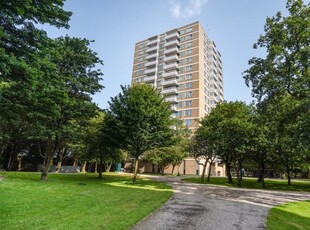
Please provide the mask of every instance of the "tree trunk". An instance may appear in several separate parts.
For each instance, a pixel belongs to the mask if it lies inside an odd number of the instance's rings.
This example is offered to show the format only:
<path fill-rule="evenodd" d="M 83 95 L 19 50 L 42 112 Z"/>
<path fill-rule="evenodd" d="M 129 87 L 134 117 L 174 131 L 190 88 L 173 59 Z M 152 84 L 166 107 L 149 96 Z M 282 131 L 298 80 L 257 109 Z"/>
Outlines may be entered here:
<path fill-rule="evenodd" d="M 47 142 L 47 147 L 44 158 L 45 160 L 42 171 L 40 180 L 46 181 L 48 176 L 48 173 L 52 164 L 53 164 L 53 154 L 56 149 L 56 147 L 54 148 L 54 152 L 53 150 L 52 141 L 50 138 Z"/>
<path fill-rule="evenodd" d="M 177 176 L 180 176 L 180 163 L 178 166 L 178 171 Z"/>
<path fill-rule="evenodd" d="M 86 169 L 87 161 L 85 160 L 83 160 L 81 166 L 81 171 L 82 173 L 86 173 Z"/>
<path fill-rule="evenodd" d="M 14 150 L 13 149 L 10 151 L 10 155 L 7 167 L 7 169 L 9 172 L 12 168 L 12 163 L 11 163 Z"/>
<path fill-rule="evenodd" d="M 232 184 L 233 182 L 231 174 L 231 168 L 230 163 L 226 161 L 225 163 L 226 165 L 226 172 L 228 180 L 228 183 Z"/>
<path fill-rule="evenodd" d="M 152 166 L 152 173 L 155 173 L 155 164 L 151 164 Z"/>
<path fill-rule="evenodd" d="M 201 177 L 201 182 L 204 182 L 206 170 L 208 162 L 208 161 L 207 159 L 203 165 L 203 169 Z"/>
<path fill-rule="evenodd" d="M 242 175 L 241 177 L 242 171 L 242 165 L 240 161 L 238 159 L 237 166 L 237 184 L 240 188 L 242 185 Z"/>
<path fill-rule="evenodd" d="M 18 167 L 18 171 L 19 173 L 22 169 L 22 160 L 23 156 L 20 154 L 17 155 Z"/>
<path fill-rule="evenodd" d="M 291 186 L 291 182 L 290 169 L 288 163 L 286 167 L 286 168 L 288 180 L 288 185 Z"/>
<path fill-rule="evenodd" d="M 135 159 L 134 172 L 134 174 L 132 180 L 134 182 L 137 180 L 138 176 L 138 163 L 139 163 L 138 159 Z"/>
<path fill-rule="evenodd" d="M 74 159 L 73 164 L 73 166 L 78 166 L 78 159 Z"/>
<path fill-rule="evenodd" d="M 172 176 L 174 172 L 174 170 L 176 165 L 172 165 Z"/>
<path fill-rule="evenodd" d="M 101 155 L 100 154 L 98 169 L 99 175 L 99 179 L 102 179 L 103 165 L 103 160 Z"/>
<path fill-rule="evenodd" d="M 60 170 L 62 165 L 63 160 L 65 155 L 66 147 L 64 147 L 60 150 L 60 154 L 59 157 L 60 157 L 56 167 L 55 173 L 59 173 Z"/>
<path fill-rule="evenodd" d="M 266 188 L 264 177 L 265 171 L 265 165 L 264 161 L 262 161 L 261 166 L 261 184 L 263 188 Z"/>
<path fill-rule="evenodd" d="M 210 166 L 208 171 L 207 182 L 210 182 L 211 170 L 212 165 L 213 161 L 212 159 L 210 162 Z"/>
<path fill-rule="evenodd" d="M 111 167 L 112 165 L 112 161 L 106 161 L 105 166 L 105 172 L 110 172 Z"/>
<path fill-rule="evenodd" d="M 98 163 L 96 159 L 95 164 L 95 173 L 98 173 Z"/>

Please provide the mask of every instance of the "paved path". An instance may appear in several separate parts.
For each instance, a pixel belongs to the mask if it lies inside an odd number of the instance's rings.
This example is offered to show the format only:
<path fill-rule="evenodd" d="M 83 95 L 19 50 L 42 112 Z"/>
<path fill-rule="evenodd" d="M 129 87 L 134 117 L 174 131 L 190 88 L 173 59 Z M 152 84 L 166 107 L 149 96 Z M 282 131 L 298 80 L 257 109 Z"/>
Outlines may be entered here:
<path fill-rule="evenodd" d="M 158 210 L 132 228 L 132 230 L 189 230 L 201 229 L 208 230 L 248 230 L 265 229 L 265 222 L 268 210 L 275 205 L 291 201 L 303 200 L 310 199 L 310 193 L 285 192 L 267 191 L 248 189 L 237 189 L 224 187 L 187 183 L 180 180 L 185 177 L 174 177 L 167 176 L 163 177 L 154 177 L 154 179 L 166 182 L 172 186 L 174 190 L 174 194 L 172 198 Z"/>

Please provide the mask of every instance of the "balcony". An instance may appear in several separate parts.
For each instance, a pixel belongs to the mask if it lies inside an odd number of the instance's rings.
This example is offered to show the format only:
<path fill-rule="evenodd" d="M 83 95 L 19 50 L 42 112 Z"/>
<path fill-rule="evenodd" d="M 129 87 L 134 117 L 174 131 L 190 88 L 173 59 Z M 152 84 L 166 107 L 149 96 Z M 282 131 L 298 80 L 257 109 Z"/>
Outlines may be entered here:
<path fill-rule="evenodd" d="M 175 85 L 175 87 L 178 83 L 176 79 L 172 79 L 174 80 L 163 81 L 162 84 L 164 86 L 168 86 Z"/>
<path fill-rule="evenodd" d="M 176 30 L 176 32 L 169 34 L 166 35 L 165 39 L 168 40 L 174 38 L 179 38 L 179 34 Z"/>
<path fill-rule="evenodd" d="M 146 56 L 147 61 L 148 60 L 153 59 L 157 57 L 157 53 L 153 54 L 150 54 Z"/>
<path fill-rule="evenodd" d="M 152 69 L 146 69 L 145 71 L 146 76 L 147 75 L 155 73 L 155 68 L 150 68 Z"/>
<path fill-rule="evenodd" d="M 174 77 L 178 76 L 178 72 L 176 71 L 170 71 L 172 72 L 167 72 L 163 74 L 163 77 L 166 78 L 170 77 Z"/>
<path fill-rule="evenodd" d="M 175 105 L 171 105 L 171 109 L 174 111 L 178 110 L 177 109 L 177 106 Z"/>
<path fill-rule="evenodd" d="M 165 55 L 176 54 L 179 52 L 177 47 L 173 47 L 175 48 L 166 49 L 164 52 Z"/>
<path fill-rule="evenodd" d="M 158 40 L 156 39 L 157 40 L 152 40 L 148 41 L 147 45 L 150 46 L 156 44 L 157 44 Z"/>
<path fill-rule="evenodd" d="M 178 64 L 176 63 L 170 63 L 172 64 L 165 65 L 164 68 L 165 71 L 170 70 L 177 69 L 178 68 Z"/>
<path fill-rule="evenodd" d="M 148 77 L 144 77 L 143 81 L 146 82 L 154 82 L 155 78 L 155 76 L 150 76 Z"/>
<path fill-rule="evenodd" d="M 177 97 L 174 96 L 170 97 L 172 96 L 168 97 L 165 98 L 167 102 L 173 103 L 177 103 Z"/>
<path fill-rule="evenodd" d="M 180 45 L 179 44 L 179 41 L 176 39 L 165 43 L 165 47 L 176 46 Z"/>
<path fill-rule="evenodd" d="M 146 52 L 149 53 L 157 50 L 157 46 L 153 46 L 155 47 L 151 47 L 147 48 Z"/>
<path fill-rule="evenodd" d="M 165 88 L 162 90 L 162 94 L 166 95 L 169 94 L 177 94 L 177 88 L 175 87 L 171 87 L 169 88 Z"/>
<path fill-rule="evenodd" d="M 174 61 L 174 60 L 178 60 L 178 55 L 174 55 L 170 56 L 166 56 L 164 59 L 165 62 Z"/>
<path fill-rule="evenodd" d="M 144 66 L 146 67 L 155 66 L 157 63 L 157 61 L 149 61 L 151 62 L 146 62 Z"/>

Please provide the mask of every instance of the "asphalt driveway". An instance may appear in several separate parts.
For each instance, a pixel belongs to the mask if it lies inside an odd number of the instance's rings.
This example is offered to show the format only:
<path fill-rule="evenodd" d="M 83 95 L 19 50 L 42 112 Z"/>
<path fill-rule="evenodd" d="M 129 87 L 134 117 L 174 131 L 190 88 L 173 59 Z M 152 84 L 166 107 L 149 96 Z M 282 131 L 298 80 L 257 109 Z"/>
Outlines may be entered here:
<path fill-rule="evenodd" d="M 272 206 L 291 201 L 304 200 L 310 200 L 310 193 L 284 192 L 229 188 L 225 187 L 196 184 L 189 183 L 181 181 L 182 177 L 165 176 L 165 177 L 158 176 L 153 179 L 166 182 L 172 186 L 174 190 L 174 196 L 158 210 L 132 228 L 134 230 L 162 230 L 166 229 L 173 230 L 190 230 L 194 229 L 217 230 L 248 230 L 265 229 L 265 223 L 268 211 Z"/>

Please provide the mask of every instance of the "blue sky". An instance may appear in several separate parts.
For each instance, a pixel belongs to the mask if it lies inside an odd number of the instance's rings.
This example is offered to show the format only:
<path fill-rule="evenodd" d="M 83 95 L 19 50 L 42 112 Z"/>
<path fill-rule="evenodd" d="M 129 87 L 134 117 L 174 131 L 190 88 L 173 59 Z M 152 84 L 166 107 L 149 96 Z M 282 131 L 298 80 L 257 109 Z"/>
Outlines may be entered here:
<path fill-rule="evenodd" d="M 262 50 L 252 50 L 253 44 L 263 32 L 266 16 L 273 16 L 278 11 L 286 12 L 286 0 L 87 0 L 67 0 L 64 8 L 73 12 L 69 30 L 52 28 L 47 28 L 48 35 L 52 37 L 67 35 L 81 37 L 96 41 L 92 44 L 92 48 L 104 62 L 104 66 L 100 67 L 104 74 L 102 83 L 106 87 L 101 92 L 93 97 L 95 102 L 102 108 L 106 108 L 111 96 L 115 96 L 120 90 L 120 84 L 130 84 L 135 42 L 139 41 L 174 28 L 196 21 L 200 21 L 209 36 L 216 44 L 222 55 L 224 78 L 224 98 L 229 101 L 240 100 L 248 102 L 252 102 L 251 90 L 247 88 L 242 77 L 242 72 L 248 68 L 248 61 L 251 57 L 263 55 Z"/>

